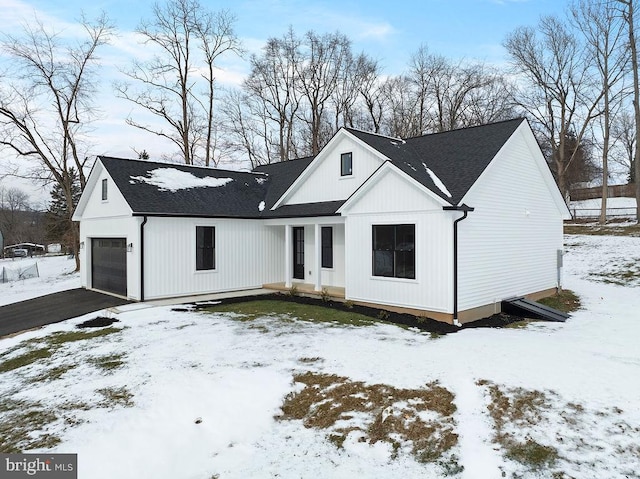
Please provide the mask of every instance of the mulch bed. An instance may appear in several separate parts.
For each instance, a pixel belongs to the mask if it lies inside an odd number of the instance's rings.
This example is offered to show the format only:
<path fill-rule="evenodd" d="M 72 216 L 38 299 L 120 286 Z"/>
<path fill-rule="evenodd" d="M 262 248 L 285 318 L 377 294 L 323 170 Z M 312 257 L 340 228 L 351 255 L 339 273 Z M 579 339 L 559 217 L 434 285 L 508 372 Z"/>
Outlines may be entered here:
<path fill-rule="evenodd" d="M 76 325 L 77 328 L 88 328 L 105 327 L 119 321 L 118 319 L 105 317 L 97 317 L 92 319 L 88 320 Z"/>
<path fill-rule="evenodd" d="M 445 334 L 454 333 L 462 329 L 482 327 L 503 327 L 514 322 L 521 321 L 522 317 L 508 315 L 501 313 L 464 325 L 460 327 L 432 319 L 404 313 L 398 313 L 381 309 L 331 300 L 325 301 L 320 298 L 304 296 L 297 296 L 284 293 L 271 293 L 273 294 L 246 296 L 219 300 L 220 304 L 231 304 L 252 301 L 269 300 L 288 301 L 303 304 L 333 308 L 340 311 L 357 313 L 374 319 L 416 328 L 425 331 L 438 334 Z M 183 308 L 174 308 L 173 311 L 188 311 L 209 309 L 212 305 L 210 301 L 202 304 L 193 303 L 189 309 Z"/>

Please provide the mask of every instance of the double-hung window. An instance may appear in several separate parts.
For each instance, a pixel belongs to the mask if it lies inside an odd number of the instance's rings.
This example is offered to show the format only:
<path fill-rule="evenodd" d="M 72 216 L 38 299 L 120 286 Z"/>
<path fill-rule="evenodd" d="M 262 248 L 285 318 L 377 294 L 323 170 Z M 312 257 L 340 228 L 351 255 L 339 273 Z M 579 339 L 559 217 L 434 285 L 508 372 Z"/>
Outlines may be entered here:
<path fill-rule="evenodd" d="M 415 279 L 415 224 L 404 224 L 402 225 L 373 225 L 372 233 L 373 255 L 372 262 L 373 276 Z"/>
<path fill-rule="evenodd" d="M 196 270 L 200 271 L 203 270 L 215 270 L 215 227 L 207 226 L 196 226 Z"/>

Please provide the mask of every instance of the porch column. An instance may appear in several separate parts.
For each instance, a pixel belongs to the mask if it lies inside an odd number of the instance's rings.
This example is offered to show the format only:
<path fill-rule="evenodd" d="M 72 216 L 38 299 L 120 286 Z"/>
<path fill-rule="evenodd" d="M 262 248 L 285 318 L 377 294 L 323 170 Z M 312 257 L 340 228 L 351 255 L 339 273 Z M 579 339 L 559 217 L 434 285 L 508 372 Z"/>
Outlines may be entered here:
<path fill-rule="evenodd" d="M 314 290 L 318 292 L 322 291 L 322 261 L 321 238 L 321 226 L 316 223 L 315 226 L 315 243 L 314 241 L 315 253 L 316 273 Z"/>
<path fill-rule="evenodd" d="M 293 254 L 292 245 L 292 225 L 285 225 L 285 288 L 292 288 L 292 258 Z"/>

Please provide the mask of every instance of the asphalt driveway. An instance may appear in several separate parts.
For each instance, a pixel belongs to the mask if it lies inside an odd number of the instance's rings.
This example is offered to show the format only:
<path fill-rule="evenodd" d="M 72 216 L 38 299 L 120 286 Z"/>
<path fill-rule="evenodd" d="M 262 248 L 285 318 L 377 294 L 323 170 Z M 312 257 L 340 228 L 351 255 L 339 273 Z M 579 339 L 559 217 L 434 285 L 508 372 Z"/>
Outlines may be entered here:
<path fill-rule="evenodd" d="M 79 288 L 51 294 L 28 300 L 3 306 L 0 306 L 0 337 L 26 330 L 58 322 L 92 312 L 129 303 L 127 300 L 89 290 Z"/>

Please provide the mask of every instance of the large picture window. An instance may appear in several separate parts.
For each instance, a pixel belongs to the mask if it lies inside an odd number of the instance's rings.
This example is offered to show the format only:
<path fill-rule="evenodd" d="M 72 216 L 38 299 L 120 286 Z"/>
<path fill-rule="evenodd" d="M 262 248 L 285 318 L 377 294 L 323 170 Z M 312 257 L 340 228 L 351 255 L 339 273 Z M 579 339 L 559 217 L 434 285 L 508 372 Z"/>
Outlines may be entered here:
<path fill-rule="evenodd" d="M 349 153 L 345 153 L 341 154 L 341 176 L 348 176 L 352 175 L 352 154 L 350 151 Z"/>
<path fill-rule="evenodd" d="M 205 226 L 196 226 L 196 270 L 211 270 L 215 269 L 215 227 Z"/>
<path fill-rule="evenodd" d="M 374 225 L 372 233 L 373 235 L 373 275 L 377 276 L 403 278 L 415 279 L 415 225 L 410 224 L 408 225 Z"/>
<path fill-rule="evenodd" d="M 322 267 L 325 268 L 333 268 L 333 227 L 321 227 L 321 239 Z"/>

